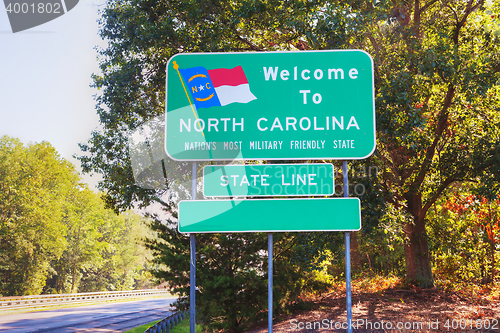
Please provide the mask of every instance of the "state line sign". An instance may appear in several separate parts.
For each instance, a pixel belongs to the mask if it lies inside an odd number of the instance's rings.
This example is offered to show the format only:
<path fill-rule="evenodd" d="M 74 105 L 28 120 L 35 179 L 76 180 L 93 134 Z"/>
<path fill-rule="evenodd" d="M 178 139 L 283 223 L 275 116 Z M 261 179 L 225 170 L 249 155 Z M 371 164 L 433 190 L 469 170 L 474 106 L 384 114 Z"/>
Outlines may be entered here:
<path fill-rule="evenodd" d="M 166 122 L 165 151 L 170 158 L 181 161 L 216 160 L 257 160 L 362 159 L 371 155 L 376 148 L 373 61 L 369 54 L 360 50 L 326 50 L 319 51 L 223 53 L 182 53 L 171 57 L 167 65 L 166 86 Z"/>
<path fill-rule="evenodd" d="M 295 196 L 326 196 L 333 195 L 335 191 L 334 166 L 330 163 L 308 163 L 306 164 L 265 164 L 243 165 L 208 165 L 203 167 L 203 192 L 206 197 L 250 197 Z"/>

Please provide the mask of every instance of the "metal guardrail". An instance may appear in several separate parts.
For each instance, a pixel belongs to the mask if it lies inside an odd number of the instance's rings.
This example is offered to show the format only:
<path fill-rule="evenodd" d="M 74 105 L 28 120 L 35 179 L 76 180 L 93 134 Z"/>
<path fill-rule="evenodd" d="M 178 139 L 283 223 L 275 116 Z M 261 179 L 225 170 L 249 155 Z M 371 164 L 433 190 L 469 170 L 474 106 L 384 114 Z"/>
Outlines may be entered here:
<path fill-rule="evenodd" d="M 62 304 L 72 304 L 90 302 L 121 299 L 169 294 L 167 290 L 150 289 L 148 290 L 118 291 L 82 293 L 74 294 L 56 294 L 44 295 L 22 296 L 0 297 L 0 311 L 6 309 L 14 309 L 38 307 L 50 306 Z"/>
<path fill-rule="evenodd" d="M 153 326 L 147 329 L 144 333 L 170 333 L 170 329 L 171 329 L 176 325 L 180 323 L 180 321 L 184 319 L 185 313 L 183 312 L 177 312 L 157 323 Z"/>

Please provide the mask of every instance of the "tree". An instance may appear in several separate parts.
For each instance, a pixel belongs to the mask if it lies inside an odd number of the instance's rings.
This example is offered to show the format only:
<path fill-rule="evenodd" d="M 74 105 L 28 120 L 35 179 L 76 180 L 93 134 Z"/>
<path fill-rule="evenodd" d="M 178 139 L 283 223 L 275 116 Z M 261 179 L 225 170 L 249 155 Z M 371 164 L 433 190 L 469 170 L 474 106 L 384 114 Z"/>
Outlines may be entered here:
<path fill-rule="evenodd" d="M 1 278 L 0 293 L 4 295 L 15 295 L 38 294 L 42 291 L 50 265 L 50 261 L 59 257 L 62 253 L 66 245 L 66 227 L 61 221 L 65 199 L 68 193 L 77 183 L 79 179 L 72 165 L 58 155 L 54 148 L 46 142 L 25 146 L 18 140 L 5 136 L 0 139 L 0 274 Z"/>
<path fill-rule="evenodd" d="M 43 292 L 77 292 L 82 279 L 87 291 L 129 289 L 136 287 L 136 282 L 147 283 L 148 276 L 141 273 L 145 270 L 147 253 L 144 247 L 138 244 L 141 238 L 147 235 L 144 219 L 131 212 L 117 216 L 113 211 L 105 209 L 99 195 L 94 193 L 80 183 L 80 177 L 68 161 L 60 157 L 53 147 L 46 142 L 24 145 L 17 139 L 5 136 L 0 139 L 0 294 L 5 295 L 16 295 L 39 294 Z M 105 274 L 84 274 L 95 270 L 99 273 L 102 267 L 109 268 L 109 275 L 99 280 L 95 277 Z M 87 279 L 94 283 L 87 283 Z"/>
<path fill-rule="evenodd" d="M 430 248 L 434 251 L 436 274 L 446 289 L 451 285 L 469 284 L 482 285 L 495 283 L 499 266 L 498 260 L 499 256 L 498 250 L 500 225 L 500 199 L 488 200 L 487 198 L 471 194 L 471 189 L 465 188 L 456 188 L 447 192 L 444 197 L 439 200 L 430 212 L 432 218 L 428 229 L 435 240 Z"/>
<path fill-rule="evenodd" d="M 131 211 L 124 212 L 118 216 L 108 209 L 105 209 L 101 203 L 100 208 L 105 214 L 101 215 L 105 222 L 98 227 L 101 234 L 100 242 L 107 244 L 100 253 L 101 257 L 100 265 L 94 265 L 82 268 L 82 278 L 80 286 L 80 291 L 119 290 L 144 289 L 151 286 L 151 275 L 147 270 L 151 258 L 151 253 L 145 247 L 143 241 L 149 234 L 147 224 L 147 219 Z"/>
<path fill-rule="evenodd" d="M 298 35 L 292 31 L 276 33 L 276 28 L 291 20 L 293 24 L 302 24 L 300 17 L 308 14 L 315 6 L 314 2 L 293 1 L 285 5 L 278 1 L 267 3 L 237 3 L 216 1 L 201 3 L 194 3 L 186 1 L 158 2 L 137 1 L 125 2 L 109 2 L 103 14 L 101 36 L 113 42 L 108 49 L 102 51 L 101 76 L 94 75 L 94 86 L 102 90 L 102 95 L 97 98 L 97 109 L 104 130 L 93 132 L 89 143 L 80 145 L 85 155 L 79 157 L 85 172 L 98 172 L 104 174 L 104 180 L 100 185 L 101 190 L 106 193 L 108 206 L 120 211 L 135 205 L 146 206 L 156 201 L 161 203 L 168 212 L 172 203 L 167 200 L 166 190 L 143 189 L 134 181 L 128 147 L 128 136 L 146 121 L 153 119 L 164 112 L 165 80 L 165 65 L 169 57 L 180 51 L 224 51 L 263 50 L 276 42 L 290 49 L 289 41 L 297 42 Z M 245 309 L 240 301 L 250 298 L 243 288 L 252 286 L 253 290 L 260 290 L 263 284 L 263 277 L 253 273 L 241 271 L 231 252 L 241 251 L 238 246 L 242 243 L 259 244 L 260 250 L 253 246 L 247 250 L 246 257 L 258 258 L 258 251 L 265 249 L 265 243 L 257 241 L 260 236 L 253 235 L 198 237 L 198 247 L 202 256 L 211 250 L 210 244 L 221 246 L 224 250 L 218 258 L 225 259 L 227 269 L 218 270 L 227 277 L 233 272 L 238 273 L 236 281 L 245 281 L 245 274 L 253 278 L 243 286 L 231 284 L 233 297 L 243 297 L 235 303 L 221 301 L 222 315 L 226 316 L 237 309 Z M 159 260 L 168 259 L 168 265 L 163 267 L 161 275 L 170 279 L 186 292 L 187 281 L 185 275 L 189 262 L 186 253 L 189 249 L 186 243 L 179 242 L 170 232 L 176 230 L 166 229 L 157 221 L 156 226 L 164 239 L 155 243 L 162 256 Z M 304 276 L 297 265 L 287 264 L 288 269 L 282 273 L 291 277 L 281 281 L 291 281 L 300 286 L 291 293 L 284 293 L 282 299 L 292 299 L 302 287 L 299 279 L 293 277 Z M 242 319 L 232 317 L 229 330 L 240 330 L 247 324 Z M 295 240 L 284 247 L 290 256 L 290 249 L 300 240 Z M 208 308 L 205 313 L 211 321 L 214 317 L 212 309 Z M 208 262 L 212 269 L 221 262 Z M 203 290 L 214 286 L 200 285 Z M 262 298 L 256 291 L 252 297 Z M 252 301 L 256 308 L 260 303 Z M 170 276 L 176 273 L 181 277 Z M 227 258 L 222 254 L 230 254 Z"/>
<path fill-rule="evenodd" d="M 499 126 L 500 94 L 498 82 L 500 75 L 500 30 L 498 19 L 499 1 L 426 1 L 415 0 L 411 1 L 352 2 L 327 5 L 321 10 L 320 18 L 311 31 L 308 43 L 313 49 L 330 48 L 361 48 L 373 55 L 375 70 L 377 122 L 377 152 L 372 160 L 381 166 L 387 201 L 406 211 L 413 217 L 405 226 L 405 253 L 407 280 L 426 286 L 433 285 L 426 230 L 426 215 L 430 208 L 449 186 L 462 182 L 484 180 L 490 184 L 489 193 L 498 193 L 500 147 Z"/>
<path fill-rule="evenodd" d="M 61 221 L 65 225 L 66 229 L 65 239 L 66 245 L 61 257 L 53 261 L 52 265 L 55 271 L 52 282 L 48 284 L 48 288 L 53 288 L 60 293 L 73 293 L 77 292 L 82 274 L 85 269 L 90 269 L 93 267 L 100 267 L 103 261 L 102 254 L 109 245 L 108 243 L 102 240 L 102 226 L 106 224 L 105 220 L 108 214 L 103 208 L 103 205 L 98 195 L 86 188 L 74 188 L 67 196 Z"/>
<path fill-rule="evenodd" d="M 485 175 L 498 181 L 499 174 L 494 169 L 500 158 L 499 116 L 500 105 L 498 80 L 500 76 L 500 58 L 497 51 L 500 44 L 499 34 L 493 31 L 498 26 L 491 18 L 491 11 L 498 11 L 498 2 L 470 1 L 444 2 L 430 1 L 423 3 L 417 1 L 394 3 L 384 9 L 384 5 L 369 8 L 369 14 L 364 17 L 366 43 L 361 44 L 374 55 L 377 88 L 378 156 L 384 168 L 382 172 L 387 193 L 391 193 L 391 201 L 411 214 L 413 220 L 405 225 L 405 255 L 407 278 L 428 287 L 433 284 L 426 231 L 426 215 L 430 208 L 449 186 L 456 183 L 477 180 Z"/>
<path fill-rule="evenodd" d="M 197 252 L 196 263 L 197 285 L 197 318 L 202 320 L 211 330 L 223 330 L 228 332 L 243 331 L 266 317 L 267 295 L 267 234 L 263 233 L 246 234 L 234 233 L 230 234 L 197 234 Z M 326 290 L 326 284 L 315 280 L 313 272 L 315 256 L 321 251 L 315 247 L 321 247 L 325 244 L 317 239 L 318 233 L 274 233 L 274 268 L 275 272 L 274 293 L 274 312 L 279 313 L 290 308 L 304 291 L 311 292 Z M 178 305 L 183 310 L 189 307 L 186 295 L 189 295 L 189 262 L 190 258 L 189 237 L 178 232 L 176 228 L 176 222 L 170 219 L 166 221 L 155 216 L 151 221 L 151 228 L 158 232 L 158 240 L 149 239 L 146 244 L 153 252 L 153 262 L 156 266 L 152 273 L 158 278 L 166 280 L 173 291 L 182 296 Z M 172 216 L 177 217 L 176 212 L 171 209 Z M 321 235 L 328 240 L 333 239 L 327 235 Z"/>
<path fill-rule="evenodd" d="M 101 254 L 109 244 L 102 241 L 102 225 L 105 223 L 104 218 L 105 213 L 99 205 L 99 198 L 88 189 L 74 192 L 68 199 L 68 205 L 64 217 L 64 221 L 68 229 L 67 238 L 68 245 L 59 262 L 67 267 L 71 277 L 71 286 L 69 292 L 73 294 L 77 290 L 80 272 L 83 268 L 98 267 L 102 264 L 102 259 Z"/>
<path fill-rule="evenodd" d="M 130 211 L 117 215 L 112 210 L 106 209 L 99 195 L 86 188 L 75 188 L 67 197 L 62 217 L 62 221 L 67 231 L 65 236 L 66 246 L 60 258 L 52 261 L 51 265 L 54 271 L 45 288 L 46 291 L 54 291 L 58 293 L 92 292 L 97 291 L 120 290 L 130 290 L 147 283 L 148 275 L 141 277 L 141 272 L 146 269 L 148 253 L 141 243 L 141 239 L 147 236 L 145 219 Z"/>
<path fill-rule="evenodd" d="M 118 210 L 137 204 L 144 206 L 158 200 L 168 208 L 169 203 L 162 200 L 165 190 L 142 189 L 134 183 L 127 147 L 127 135 L 146 121 L 164 113 L 165 66 L 169 57 L 179 52 L 250 51 L 361 48 L 372 54 L 375 67 L 378 145 L 373 161 L 381 166 L 387 201 L 408 212 L 413 217 L 405 226 L 405 260 L 408 279 L 429 287 L 433 284 L 426 231 L 426 214 L 432 205 L 451 184 L 483 177 L 492 182 L 498 181 L 499 141 L 499 89 L 497 84 L 500 68 L 498 21 L 490 16 L 498 14 L 498 1 L 395 1 L 362 2 L 358 1 L 206 1 L 202 2 L 129 0 L 108 2 L 101 21 L 101 36 L 110 42 L 109 47 L 101 52 L 101 75 L 94 75 L 94 86 L 103 90 L 96 107 L 104 129 L 93 132 L 89 143 L 80 145 L 85 155 L 80 157 L 84 171 L 104 173 L 101 189 L 106 191 L 108 205 Z"/>

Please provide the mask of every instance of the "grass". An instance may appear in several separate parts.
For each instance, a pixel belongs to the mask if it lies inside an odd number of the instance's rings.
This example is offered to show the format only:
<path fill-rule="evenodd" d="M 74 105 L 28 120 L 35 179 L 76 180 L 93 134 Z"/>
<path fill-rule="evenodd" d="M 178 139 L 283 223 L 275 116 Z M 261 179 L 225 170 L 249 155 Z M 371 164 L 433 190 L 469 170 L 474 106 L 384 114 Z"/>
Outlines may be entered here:
<path fill-rule="evenodd" d="M 142 333 L 149 328 L 154 325 L 161 320 L 157 320 L 147 324 L 142 325 L 130 330 L 123 332 L 126 333 Z"/>
<path fill-rule="evenodd" d="M 170 333 L 189 333 L 190 331 L 190 321 L 189 316 L 186 316 L 186 319 L 182 320 L 180 324 L 176 326 L 171 330 L 170 329 Z M 142 333 L 147 329 L 155 324 L 160 321 L 156 321 L 145 325 L 142 325 L 131 330 L 124 332 L 125 333 Z M 195 330 L 196 333 L 203 333 L 203 329 L 201 324 L 197 324 Z"/>
<path fill-rule="evenodd" d="M 185 320 L 181 321 L 181 323 L 173 328 L 170 332 L 173 333 L 189 333 L 190 331 L 190 320 L 189 315 L 187 315 Z M 203 332 L 203 328 L 201 324 L 197 324 L 195 328 L 195 332 L 197 333 L 201 333 Z"/>

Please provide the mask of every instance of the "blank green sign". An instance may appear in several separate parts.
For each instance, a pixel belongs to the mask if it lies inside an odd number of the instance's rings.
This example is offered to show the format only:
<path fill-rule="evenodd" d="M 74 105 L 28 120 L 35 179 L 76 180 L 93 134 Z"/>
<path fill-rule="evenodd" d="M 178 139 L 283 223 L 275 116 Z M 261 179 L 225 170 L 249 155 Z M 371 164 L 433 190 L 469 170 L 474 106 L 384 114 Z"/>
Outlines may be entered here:
<path fill-rule="evenodd" d="M 312 196 L 331 195 L 334 193 L 334 169 L 332 164 L 261 164 L 257 165 L 237 165 L 215 166 L 205 166 L 203 170 L 204 190 L 204 196 L 232 197 L 239 196 L 304 196 L 308 195 Z"/>
<path fill-rule="evenodd" d="M 237 232 L 279 232 L 290 231 L 294 232 L 305 231 L 356 231 L 361 229 L 360 202 L 358 198 L 329 198 L 325 199 L 272 199 L 250 200 L 203 200 L 181 201 L 179 205 L 179 232 L 184 233 L 203 233 L 212 232 L 216 233 Z"/>

